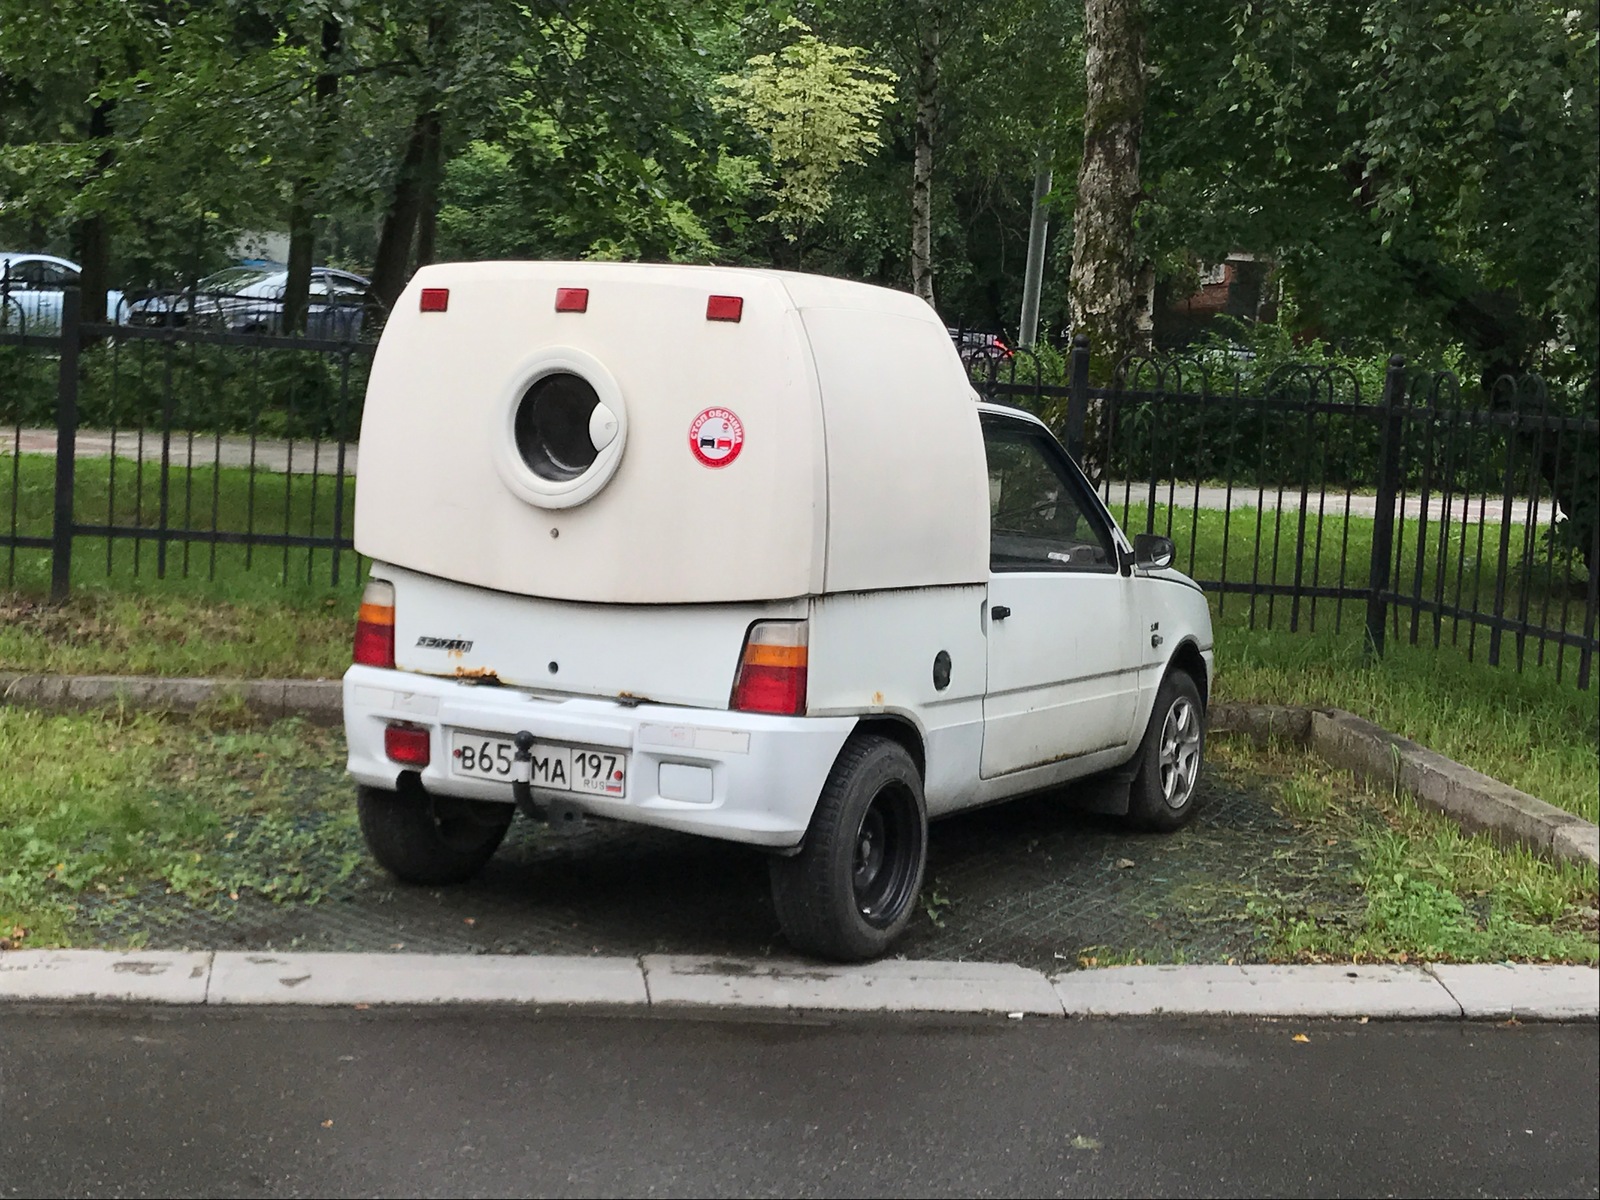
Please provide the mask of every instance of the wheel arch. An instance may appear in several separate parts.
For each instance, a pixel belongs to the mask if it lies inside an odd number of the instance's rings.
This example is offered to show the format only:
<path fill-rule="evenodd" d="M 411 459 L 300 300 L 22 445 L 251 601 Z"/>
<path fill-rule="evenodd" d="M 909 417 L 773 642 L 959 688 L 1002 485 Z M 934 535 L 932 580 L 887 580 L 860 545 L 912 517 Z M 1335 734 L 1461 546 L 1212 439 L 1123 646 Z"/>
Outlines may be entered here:
<path fill-rule="evenodd" d="M 1186 638 L 1176 649 L 1170 657 L 1163 677 L 1177 670 L 1181 670 L 1190 675 L 1199 691 L 1202 708 L 1209 709 L 1209 679 L 1205 660 L 1196 642 L 1192 639 Z"/>
<path fill-rule="evenodd" d="M 881 736 L 898 743 L 910 756 L 925 784 L 927 776 L 926 749 L 921 733 L 912 722 L 900 716 L 889 714 L 874 714 L 860 719 L 852 733 L 852 737 L 867 734 Z"/>

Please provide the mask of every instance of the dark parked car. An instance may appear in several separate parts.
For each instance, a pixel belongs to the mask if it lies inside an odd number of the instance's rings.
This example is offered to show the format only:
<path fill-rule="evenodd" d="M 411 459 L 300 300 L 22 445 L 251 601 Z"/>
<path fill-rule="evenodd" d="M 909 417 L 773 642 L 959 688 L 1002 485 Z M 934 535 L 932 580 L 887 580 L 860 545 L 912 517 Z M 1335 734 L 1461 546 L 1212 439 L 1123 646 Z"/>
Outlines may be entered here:
<path fill-rule="evenodd" d="M 287 268 L 279 263 L 229 267 L 200 280 L 193 291 L 162 292 L 134 301 L 129 307 L 128 324 L 151 326 L 201 325 L 241 333 L 283 333 L 283 299 L 288 277 Z M 320 265 L 312 269 L 305 332 L 312 337 L 352 339 L 359 335 L 369 298 L 370 281 L 361 276 Z"/>

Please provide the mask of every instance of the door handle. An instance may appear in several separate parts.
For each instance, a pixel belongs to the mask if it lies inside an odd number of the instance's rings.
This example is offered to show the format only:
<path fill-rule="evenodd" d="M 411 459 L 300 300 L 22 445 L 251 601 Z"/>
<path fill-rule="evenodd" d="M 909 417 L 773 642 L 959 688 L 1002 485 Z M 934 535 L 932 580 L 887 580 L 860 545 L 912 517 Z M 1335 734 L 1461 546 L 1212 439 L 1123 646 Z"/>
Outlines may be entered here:
<path fill-rule="evenodd" d="M 996 605 L 991 608 L 990 614 L 992 619 L 997 621 L 1007 619 L 1011 614 L 1011 607 L 1003 605 Z"/>

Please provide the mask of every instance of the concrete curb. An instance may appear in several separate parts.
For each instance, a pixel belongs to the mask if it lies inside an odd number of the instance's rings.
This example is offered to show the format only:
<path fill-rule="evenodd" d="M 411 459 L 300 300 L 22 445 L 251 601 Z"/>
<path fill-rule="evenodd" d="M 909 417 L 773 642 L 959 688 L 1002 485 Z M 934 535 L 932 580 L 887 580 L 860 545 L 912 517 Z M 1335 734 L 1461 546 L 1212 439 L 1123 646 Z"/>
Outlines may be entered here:
<path fill-rule="evenodd" d="M 666 956 L 635 958 L 305 953 L 50 951 L 0 952 L 0 1003 L 125 1002 L 196 1007 L 254 1005 L 305 1007 L 456 1005 L 581 1006 L 675 1012 L 714 1010 L 1001 1015 L 1012 1017 L 1218 1016 L 1223 1017 L 1600 1021 L 1600 972 L 1588 967 L 1521 965 L 1401 966 L 1147 966 L 1069 972 L 1052 977 L 1014 965 L 890 960 L 852 967 L 779 961 Z"/>
<path fill-rule="evenodd" d="M 171 713 L 189 713 L 211 705 L 237 703 L 265 718 L 300 716 L 319 724 L 336 725 L 342 721 L 342 682 L 337 680 L 229 680 L 135 676 L 71 676 L 0 673 L 0 704 L 24 705 L 53 710 L 85 710 L 124 704 L 144 710 Z"/>
<path fill-rule="evenodd" d="M 1278 737 L 1302 743 L 1334 767 L 1349 770 L 1377 787 L 1405 792 L 1419 804 L 1449 816 L 1468 833 L 1486 832 L 1504 844 L 1520 845 L 1550 860 L 1600 866 L 1600 827 L 1345 711 L 1219 703 L 1210 710 L 1212 732 L 1245 734 L 1258 742 Z"/>

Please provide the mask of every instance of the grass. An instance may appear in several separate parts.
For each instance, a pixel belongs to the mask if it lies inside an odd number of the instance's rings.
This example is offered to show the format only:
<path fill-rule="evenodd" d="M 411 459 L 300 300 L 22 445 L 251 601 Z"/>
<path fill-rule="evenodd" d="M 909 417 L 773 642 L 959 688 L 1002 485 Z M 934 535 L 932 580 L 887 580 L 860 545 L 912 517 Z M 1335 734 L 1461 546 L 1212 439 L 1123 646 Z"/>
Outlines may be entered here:
<path fill-rule="evenodd" d="M 339 734 L 293 721 L 251 727 L 224 709 L 175 722 L 132 712 L 57 716 L 0 706 L 0 937 L 12 944 L 53 945 L 71 943 L 86 899 L 130 897 L 154 886 L 204 903 L 229 904 L 246 890 L 284 901 L 311 902 L 331 883 L 327 867 L 307 869 L 327 836 L 304 828 L 305 801 L 298 785 L 304 775 L 336 769 L 343 752 Z M 350 854 L 332 870 L 337 879 L 349 874 L 359 860 Z M 254 815 L 244 838 L 230 828 L 235 820 Z M 353 823 L 353 811 L 331 818 Z"/>
<path fill-rule="evenodd" d="M 1499 847 L 1484 836 L 1468 836 L 1445 817 L 1418 809 L 1412 802 L 1362 787 L 1348 775 L 1307 760 L 1297 747 L 1258 749 L 1234 738 L 1212 742 L 1211 756 L 1224 767 L 1247 772 L 1273 795 L 1275 804 L 1328 844 L 1352 839 L 1360 851 L 1354 880 L 1363 901 L 1358 918 L 1317 910 L 1283 897 L 1252 895 L 1241 899 L 1271 937 L 1273 958 L 1291 961 L 1555 961 L 1594 964 L 1600 960 L 1597 932 L 1600 879 L 1593 867 L 1549 863 L 1522 850 Z"/>
<path fill-rule="evenodd" d="M 1217 625 L 1218 700 L 1340 707 L 1590 821 L 1600 819 L 1596 733 L 1600 694 L 1557 683 L 1549 669 L 1533 667 L 1525 673 L 1472 661 L 1453 649 L 1392 645 L 1381 660 L 1366 654 L 1359 637 L 1254 629 L 1223 622 Z"/>
<path fill-rule="evenodd" d="M 70 674 L 110 674 L 245 678 L 337 678 L 349 663 L 355 601 L 353 596 L 308 597 L 301 605 L 270 600 L 229 602 L 182 596 L 127 595 L 104 589 L 78 592 L 63 606 L 50 606 L 20 595 L 0 593 L 0 670 Z"/>

